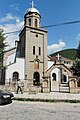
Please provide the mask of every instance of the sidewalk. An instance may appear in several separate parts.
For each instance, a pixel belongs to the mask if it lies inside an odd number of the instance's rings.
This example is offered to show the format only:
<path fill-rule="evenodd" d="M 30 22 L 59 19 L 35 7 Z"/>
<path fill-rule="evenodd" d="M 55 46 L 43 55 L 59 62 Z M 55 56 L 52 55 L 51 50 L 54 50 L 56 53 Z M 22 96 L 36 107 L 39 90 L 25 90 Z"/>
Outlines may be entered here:
<path fill-rule="evenodd" d="M 19 99 L 17 100 L 22 99 L 20 100 L 24 99 L 27 100 L 31 99 L 29 100 L 33 99 L 34 101 L 38 100 L 42 101 L 40 100 L 46 101 L 44 100 L 57 101 L 75 101 L 73 102 L 77 101 L 80 102 L 80 94 L 76 94 L 64 93 L 57 92 L 45 93 L 29 94 L 28 92 L 26 92 L 22 94 L 21 93 L 17 94 L 13 93 L 14 95 L 14 97 L 16 100 Z"/>

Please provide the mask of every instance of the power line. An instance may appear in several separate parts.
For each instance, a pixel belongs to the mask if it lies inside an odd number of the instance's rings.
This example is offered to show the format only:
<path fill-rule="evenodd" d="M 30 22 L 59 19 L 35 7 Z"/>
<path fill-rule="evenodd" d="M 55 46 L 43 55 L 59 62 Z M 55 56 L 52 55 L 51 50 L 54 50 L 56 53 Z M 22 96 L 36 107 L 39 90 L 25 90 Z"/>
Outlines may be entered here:
<path fill-rule="evenodd" d="M 14 31 L 5 33 L 3 34 L 10 34 L 19 32 L 21 31 Z"/>
<path fill-rule="evenodd" d="M 62 23 L 50 25 L 40 27 L 43 28 L 47 27 L 45 28 L 54 27 L 65 25 L 72 24 L 80 23 L 80 20 L 77 21 L 73 21 Z"/>
<path fill-rule="evenodd" d="M 66 25 L 75 24 L 80 23 L 80 20 L 76 21 L 72 21 L 61 23 L 50 25 L 42 26 L 39 28 L 43 28 L 56 27 Z M 6 34 L 10 34 L 19 32 L 21 31 L 11 31 L 13 32 L 3 33 Z"/>

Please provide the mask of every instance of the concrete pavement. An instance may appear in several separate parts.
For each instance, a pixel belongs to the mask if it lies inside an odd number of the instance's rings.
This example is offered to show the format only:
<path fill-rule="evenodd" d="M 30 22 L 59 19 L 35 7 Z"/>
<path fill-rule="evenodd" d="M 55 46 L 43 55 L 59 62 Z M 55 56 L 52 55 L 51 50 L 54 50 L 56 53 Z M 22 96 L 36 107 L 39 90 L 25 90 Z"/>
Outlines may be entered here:
<path fill-rule="evenodd" d="M 17 99 L 18 98 L 33 99 L 37 99 L 44 100 L 61 100 L 59 101 L 63 100 L 64 101 L 69 100 L 73 101 L 71 100 L 75 101 L 73 100 L 78 101 L 80 101 L 80 92 L 79 94 L 75 94 L 65 93 L 57 92 L 43 93 L 29 94 L 28 92 L 24 92 L 22 95 L 21 93 L 17 94 L 13 93 L 15 98 Z"/>

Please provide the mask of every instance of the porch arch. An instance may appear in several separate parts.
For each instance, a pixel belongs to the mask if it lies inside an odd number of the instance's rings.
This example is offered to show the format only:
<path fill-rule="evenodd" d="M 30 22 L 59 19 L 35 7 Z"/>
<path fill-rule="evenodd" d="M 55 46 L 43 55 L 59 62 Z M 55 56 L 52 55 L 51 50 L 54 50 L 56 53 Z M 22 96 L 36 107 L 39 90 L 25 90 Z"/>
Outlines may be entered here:
<path fill-rule="evenodd" d="M 52 73 L 52 80 L 55 81 L 56 81 L 56 73 Z"/>

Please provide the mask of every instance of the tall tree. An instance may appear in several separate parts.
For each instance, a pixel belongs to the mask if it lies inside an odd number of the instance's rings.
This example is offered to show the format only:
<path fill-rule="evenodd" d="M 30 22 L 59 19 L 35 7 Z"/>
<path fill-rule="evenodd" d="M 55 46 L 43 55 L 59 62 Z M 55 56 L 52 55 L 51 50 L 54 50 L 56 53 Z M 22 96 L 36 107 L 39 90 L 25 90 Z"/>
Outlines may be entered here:
<path fill-rule="evenodd" d="M 76 57 L 73 65 L 71 69 L 73 70 L 73 74 L 77 76 L 78 77 L 80 77 L 80 40 L 78 46 L 78 47 L 76 51 Z"/>
<path fill-rule="evenodd" d="M 0 29 L 0 69 L 4 68 L 3 67 L 3 57 L 5 48 L 8 46 L 7 42 L 5 40 L 6 38 L 3 32 L 4 32 L 3 29 Z"/>
<path fill-rule="evenodd" d="M 80 61 L 74 61 L 74 63 L 72 67 L 71 68 L 73 72 L 73 76 L 74 75 L 78 77 L 80 77 Z"/>
<path fill-rule="evenodd" d="M 80 40 L 78 46 L 76 53 L 76 59 L 80 59 Z"/>

